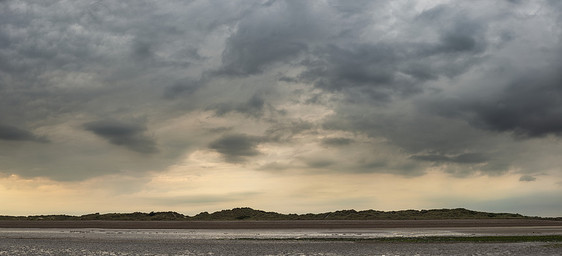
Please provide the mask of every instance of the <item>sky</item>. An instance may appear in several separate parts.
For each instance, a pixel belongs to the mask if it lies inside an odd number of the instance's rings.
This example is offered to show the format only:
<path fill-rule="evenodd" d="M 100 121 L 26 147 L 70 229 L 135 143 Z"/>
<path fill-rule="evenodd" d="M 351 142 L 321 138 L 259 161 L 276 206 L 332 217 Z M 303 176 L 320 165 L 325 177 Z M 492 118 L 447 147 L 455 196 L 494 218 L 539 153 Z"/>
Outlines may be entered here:
<path fill-rule="evenodd" d="M 562 11 L 562 1 L 477 0 L 473 1 L 424 0 L 370 1 L 273 1 L 228 0 L 218 1 L 0 0 L 0 207 L 0 215 L 67 214 L 79 215 L 96 212 L 175 211 L 188 215 L 238 207 L 290 213 L 324 212 L 343 209 L 382 210 L 457 208 L 496 212 L 510 212 L 536 216 L 562 216 Z"/>

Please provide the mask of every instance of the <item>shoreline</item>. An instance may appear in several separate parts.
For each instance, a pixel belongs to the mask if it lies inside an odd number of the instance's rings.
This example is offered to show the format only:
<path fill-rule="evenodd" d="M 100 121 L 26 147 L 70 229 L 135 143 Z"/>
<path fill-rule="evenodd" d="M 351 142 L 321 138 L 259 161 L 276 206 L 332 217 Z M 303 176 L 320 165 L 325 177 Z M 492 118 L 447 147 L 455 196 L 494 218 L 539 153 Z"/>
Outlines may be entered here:
<path fill-rule="evenodd" d="M 526 219 L 445 219 L 441 220 L 287 220 L 266 221 L 268 220 L 253 221 L 140 221 L 95 220 L 0 220 L 0 228 L 92 228 L 115 229 L 365 229 L 388 228 L 442 228 L 465 227 L 535 227 L 562 226 L 562 221 Z"/>

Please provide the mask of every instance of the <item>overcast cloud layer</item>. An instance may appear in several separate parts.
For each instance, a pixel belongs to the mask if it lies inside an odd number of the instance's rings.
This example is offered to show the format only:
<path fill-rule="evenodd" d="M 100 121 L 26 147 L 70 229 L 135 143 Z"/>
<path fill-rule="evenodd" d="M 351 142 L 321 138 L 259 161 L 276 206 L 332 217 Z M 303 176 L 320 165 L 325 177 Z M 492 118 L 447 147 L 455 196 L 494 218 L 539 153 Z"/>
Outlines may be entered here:
<path fill-rule="evenodd" d="M 562 182 L 562 144 L 562 4 L 558 1 L 228 1 L 8 1 L 0 1 L 0 173 L 28 178 L 44 178 L 56 181 L 80 181 L 115 174 L 139 177 L 152 173 L 161 173 L 187 160 L 195 151 L 218 155 L 221 162 L 233 168 L 284 175 L 298 173 L 351 174 L 380 173 L 409 177 L 421 177 L 433 169 L 464 180 L 479 175 L 492 176 L 518 174 L 521 187 L 544 178 Z"/>

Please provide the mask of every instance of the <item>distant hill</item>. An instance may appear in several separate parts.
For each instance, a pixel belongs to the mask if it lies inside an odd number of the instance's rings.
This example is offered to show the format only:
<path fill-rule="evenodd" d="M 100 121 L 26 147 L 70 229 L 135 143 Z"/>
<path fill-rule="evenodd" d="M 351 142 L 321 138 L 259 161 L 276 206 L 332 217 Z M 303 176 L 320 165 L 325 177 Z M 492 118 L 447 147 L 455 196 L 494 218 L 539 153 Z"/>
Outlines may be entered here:
<path fill-rule="evenodd" d="M 531 218 L 520 214 L 502 213 L 490 213 L 473 211 L 461 208 L 455 209 L 412 210 L 394 211 L 388 211 L 366 210 L 362 211 L 350 210 L 343 210 L 332 212 L 321 213 L 315 214 L 311 213 L 305 214 L 282 214 L 274 212 L 269 212 L 247 208 L 234 208 L 236 209 L 218 211 L 211 214 L 204 212 L 190 218 L 196 220 L 400 220 L 423 219 L 480 219 L 499 218 L 503 219 L 508 218 Z"/>
<path fill-rule="evenodd" d="M 211 213 L 205 212 L 200 213 L 194 216 L 189 216 L 174 212 L 156 212 L 144 213 L 140 212 L 128 213 L 112 213 L 102 214 L 96 213 L 79 216 L 61 215 L 10 216 L 0 216 L 0 220 L 133 220 L 150 221 L 163 220 L 186 221 L 217 221 L 264 220 L 414 220 L 449 219 L 541 219 L 538 217 L 531 217 L 518 214 L 508 213 L 491 213 L 468 210 L 463 208 L 451 209 L 415 210 L 389 211 L 366 210 L 362 211 L 350 210 L 340 210 L 335 212 L 299 214 L 283 214 L 275 212 L 268 212 L 245 207 L 219 211 Z M 560 217 L 555 220 L 562 220 Z"/>

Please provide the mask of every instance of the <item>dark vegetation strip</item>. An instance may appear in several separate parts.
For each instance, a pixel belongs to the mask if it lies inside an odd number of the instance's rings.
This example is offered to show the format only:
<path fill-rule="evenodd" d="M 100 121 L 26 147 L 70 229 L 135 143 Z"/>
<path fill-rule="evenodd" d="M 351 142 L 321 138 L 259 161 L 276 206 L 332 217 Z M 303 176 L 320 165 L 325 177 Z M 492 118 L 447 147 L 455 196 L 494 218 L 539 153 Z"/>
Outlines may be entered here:
<path fill-rule="evenodd" d="M 216 220 L 208 221 L 133 221 L 127 220 L 123 221 L 113 220 L 0 220 L 0 228 L 93 228 L 116 229 L 297 229 L 301 228 L 306 229 L 339 229 L 343 228 L 350 229 L 379 228 L 422 228 L 467 227 L 513 227 L 536 226 L 562 226 L 562 222 L 550 220 L 522 219 L 444 219 L 442 220 L 278 220 L 270 221 L 266 220 L 260 221 L 251 220 L 235 221 L 220 221 Z"/>
<path fill-rule="evenodd" d="M 447 236 L 410 237 L 393 237 L 371 238 L 270 238 L 240 238 L 235 240 L 264 240 L 287 241 L 326 241 L 359 242 L 371 242 L 394 243 L 508 243 L 531 242 L 562 242 L 562 235 L 547 235 L 543 236 L 481 236 L 469 237 Z"/>
<path fill-rule="evenodd" d="M 545 219 L 562 221 L 562 217 L 554 218 L 544 218 L 524 216 L 519 214 L 509 213 L 491 213 L 468 210 L 463 208 L 451 209 L 415 210 L 391 211 L 366 210 L 362 211 L 350 210 L 343 210 L 332 212 L 321 213 L 293 214 L 285 214 L 274 212 L 269 212 L 247 208 L 234 208 L 234 209 L 218 211 L 213 213 L 203 212 L 193 216 L 189 216 L 174 212 L 156 212 L 144 213 L 140 212 L 128 213 L 109 213 L 103 214 L 97 213 L 78 216 L 64 215 L 46 215 L 24 216 L 0 216 L 0 220 L 106 220 L 129 221 L 225 221 L 252 220 L 424 220 L 447 219 Z"/>

